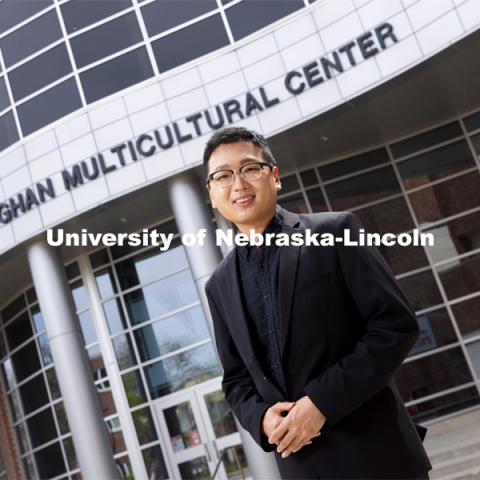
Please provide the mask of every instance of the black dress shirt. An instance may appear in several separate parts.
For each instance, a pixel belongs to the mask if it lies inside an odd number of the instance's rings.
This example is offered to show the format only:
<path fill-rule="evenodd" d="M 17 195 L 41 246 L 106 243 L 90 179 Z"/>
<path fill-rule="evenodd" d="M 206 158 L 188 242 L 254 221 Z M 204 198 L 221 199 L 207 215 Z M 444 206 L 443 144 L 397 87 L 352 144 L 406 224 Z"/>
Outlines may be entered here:
<path fill-rule="evenodd" d="M 259 360 L 269 378 L 287 394 L 284 375 L 282 370 L 278 330 L 279 324 L 279 301 L 278 297 L 279 275 L 279 247 L 274 245 L 248 246 L 237 246 L 238 258 L 237 265 L 243 297 L 242 300 L 246 309 L 251 337 Z M 266 228 L 263 233 L 280 233 L 282 226 L 283 212 L 281 207 L 278 207 L 276 213 Z"/>

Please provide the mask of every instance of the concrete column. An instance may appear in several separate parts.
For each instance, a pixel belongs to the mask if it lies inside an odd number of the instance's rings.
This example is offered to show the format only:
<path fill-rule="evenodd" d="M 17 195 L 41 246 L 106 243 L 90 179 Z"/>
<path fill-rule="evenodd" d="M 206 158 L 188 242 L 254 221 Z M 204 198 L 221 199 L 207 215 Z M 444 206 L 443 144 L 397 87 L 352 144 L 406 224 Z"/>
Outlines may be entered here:
<path fill-rule="evenodd" d="M 192 171 L 171 178 L 167 184 L 170 201 L 179 230 L 180 235 L 187 233 L 194 233 L 203 228 L 207 229 L 206 239 L 203 246 L 185 246 L 187 256 L 191 269 L 209 325 L 210 332 L 213 340 L 213 326 L 204 289 L 204 285 L 215 269 L 222 256 L 219 248 L 215 244 L 215 236 L 208 210 L 203 197 L 198 180 Z M 241 437 L 244 451 L 254 479 L 259 480 L 274 480 L 281 479 L 273 453 L 264 452 L 257 444 L 250 435 L 239 423 L 235 418 L 237 427 Z"/>
<path fill-rule="evenodd" d="M 28 261 L 39 303 L 44 319 L 55 368 L 82 475 L 86 479 L 119 479 L 119 474 L 114 461 L 111 443 L 95 387 L 87 354 L 85 350 L 82 335 L 73 300 L 64 269 L 63 261 L 58 249 L 50 246 L 42 239 L 31 244 L 27 248 Z"/>

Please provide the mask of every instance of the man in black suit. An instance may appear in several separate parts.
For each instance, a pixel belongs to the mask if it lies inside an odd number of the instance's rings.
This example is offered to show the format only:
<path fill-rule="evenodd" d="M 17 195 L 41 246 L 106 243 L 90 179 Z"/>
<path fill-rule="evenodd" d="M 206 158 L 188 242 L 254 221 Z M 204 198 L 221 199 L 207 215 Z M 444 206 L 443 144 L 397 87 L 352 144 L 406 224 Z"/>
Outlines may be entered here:
<path fill-rule="evenodd" d="M 374 247 L 336 245 L 330 246 L 237 246 L 221 261 L 205 287 L 213 322 L 216 343 L 223 370 L 222 387 L 226 400 L 242 425 L 265 451 L 274 451 L 282 478 L 371 479 L 404 479 L 427 478 L 431 466 L 420 439 L 422 427 L 414 425 L 391 378 L 418 338 L 419 330 L 415 314 L 384 259 Z M 231 127 L 215 133 L 207 144 L 204 153 L 207 189 L 213 206 L 243 233 L 282 234 L 305 233 L 308 228 L 314 233 L 330 233 L 338 237 L 348 228 L 352 239 L 358 238 L 361 223 L 354 214 L 346 212 L 326 212 L 314 214 L 296 214 L 277 206 L 277 192 L 281 187 L 278 168 L 264 137 L 250 130 Z"/>

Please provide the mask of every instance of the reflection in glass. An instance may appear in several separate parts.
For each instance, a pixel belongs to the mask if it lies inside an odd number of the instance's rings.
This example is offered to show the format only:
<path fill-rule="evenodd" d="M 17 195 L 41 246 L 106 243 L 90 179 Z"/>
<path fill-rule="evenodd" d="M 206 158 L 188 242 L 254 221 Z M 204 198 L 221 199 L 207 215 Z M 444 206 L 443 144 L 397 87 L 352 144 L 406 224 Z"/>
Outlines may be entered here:
<path fill-rule="evenodd" d="M 74 282 L 70 285 L 75 305 L 77 311 L 82 310 L 88 307 L 89 305 L 88 299 L 87 295 L 86 290 L 81 280 L 79 280 Z"/>
<path fill-rule="evenodd" d="M 469 357 L 470 357 L 473 367 L 478 378 L 480 378 L 480 341 L 475 341 L 477 342 L 471 342 L 466 345 Z"/>
<path fill-rule="evenodd" d="M 78 463 L 75 450 L 72 439 L 72 437 L 68 437 L 63 440 L 64 447 L 66 455 L 69 468 L 72 470 L 76 469 L 78 467 Z"/>
<path fill-rule="evenodd" d="M 138 324 L 164 314 L 181 307 L 198 301 L 198 298 L 195 285 L 190 271 L 184 271 L 125 295 L 125 303 L 132 324 Z"/>
<path fill-rule="evenodd" d="M 46 374 L 51 396 L 54 400 L 62 395 L 61 394 L 60 389 L 59 387 L 57 378 L 54 367 L 53 367 L 46 370 Z"/>
<path fill-rule="evenodd" d="M 206 321 L 201 307 L 197 306 L 153 323 L 143 328 L 134 331 L 137 347 L 142 361 L 146 361 L 176 350 L 189 345 L 209 338 L 209 333 Z"/>
<path fill-rule="evenodd" d="M 150 409 L 151 408 L 147 407 L 142 409 L 132 412 L 132 416 L 137 434 L 138 440 L 141 445 L 147 443 L 157 440 L 157 436 Z"/>
<path fill-rule="evenodd" d="M 106 417 L 117 413 L 111 389 L 109 388 L 109 384 L 106 386 L 102 384 L 97 384 L 96 387 L 98 396 L 101 404 L 103 416 Z"/>
<path fill-rule="evenodd" d="M 172 448 L 175 453 L 180 452 L 188 448 L 202 444 L 202 439 L 196 423 L 190 402 L 186 401 L 186 402 L 164 409 L 164 415 L 172 445 Z"/>
<path fill-rule="evenodd" d="M 20 345 L 33 336 L 33 331 L 31 325 L 29 316 L 28 311 L 26 311 L 18 317 L 5 328 L 5 333 L 10 350 L 14 349 Z"/>
<path fill-rule="evenodd" d="M 56 415 L 60 431 L 62 435 L 69 433 L 70 431 L 69 425 L 64 406 L 63 402 L 59 402 L 54 405 L 54 408 Z"/>
<path fill-rule="evenodd" d="M 144 368 L 145 373 L 152 398 L 156 398 L 205 381 L 215 377 L 221 374 L 217 358 L 213 350 L 211 342 L 200 347 L 180 353 Z"/>
<path fill-rule="evenodd" d="M 234 480 L 251 478 L 252 474 L 249 468 L 245 454 L 245 453 L 241 445 L 236 445 L 225 449 L 223 460 L 224 466 L 227 474 L 227 478 Z"/>
<path fill-rule="evenodd" d="M 119 299 L 113 299 L 108 301 L 103 304 L 103 308 L 109 328 L 110 332 L 113 334 L 121 331 L 127 328 L 127 323 L 124 316 L 120 301 Z"/>
<path fill-rule="evenodd" d="M 404 292 L 415 310 L 417 311 L 443 303 L 442 302 L 442 298 L 434 277 L 431 269 L 399 279 L 398 282 L 401 288 Z"/>
<path fill-rule="evenodd" d="M 36 333 L 40 333 L 44 331 L 45 330 L 45 326 L 44 322 L 43 315 L 39 309 L 38 305 L 33 307 L 32 306 L 31 313 L 33 322 Z"/>
<path fill-rule="evenodd" d="M 54 444 L 49 446 L 34 453 L 36 464 L 40 478 L 50 478 L 58 476 L 65 472 L 66 468 L 59 442 Z"/>
<path fill-rule="evenodd" d="M 328 211 L 328 207 L 327 207 L 323 193 L 320 187 L 311 189 L 306 192 L 310 205 L 312 212 Z"/>
<path fill-rule="evenodd" d="M 15 378 L 13 370 L 12 361 L 9 357 L 2 363 L 1 368 L 3 376 L 7 389 L 8 390 L 12 389 L 14 387 L 15 383 Z"/>
<path fill-rule="evenodd" d="M 309 211 L 302 193 L 297 193 L 297 194 L 286 196 L 288 197 L 283 197 L 278 200 L 278 204 L 284 208 L 290 211 L 297 213 L 309 213 Z"/>
<path fill-rule="evenodd" d="M 28 445 L 27 434 L 25 428 L 25 424 L 26 423 L 22 422 L 15 427 L 17 440 L 20 447 L 20 451 L 22 454 L 26 452 L 28 448 L 29 449 Z"/>
<path fill-rule="evenodd" d="M 315 171 L 313 168 L 308 170 L 302 171 L 299 173 L 304 187 L 307 187 L 315 185 L 319 183 Z"/>
<path fill-rule="evenodd" d="M 417 422 L 431 420 L 464 409 L 480 404 L 480 398 L 476 387 L 472 387 L 464 389 L 410 406 L 407 409 L 413 420 Z"/>
<path fill-rule="evenodd" d="M 97 341 L 97 337 L 92 318 L 90 311 L 87 310 L 78 315 L 85 344 L 87 345 Z"/>
<path fill-rule="evenodd" d="M 143 403 L 147 401 L 141 378 L 137 370 L 122 375 L 122 379 L 126 393 L 129 405 L 132 407 Z"/>
<path fill-rule="evenodd" d="M 199 457 L 192 460 L 185 462 L 179 463 L 178 467 L 180 471 L 181 479 L 203 480 L 207 480 L 211 479 L 211 477 L 207 462 L 205 457 Z"/>
<path fill-rule="evenodd" d="M 32 341 L 12 355 L 11 358 L 17 381 L 19 382 L 40 369 L 41 367 L 36 346 L 35 341 Z"/>
<path fill-rule="evenodd" d="M 436 267 L 448 298 L 451 299 L 457 298 L 480 290 L 480 254 L 476 254 Z"/>
<path fill-rule="evenodd" d="M 120 473 L 120 479 L 123 480 L 133 480 L 134 478 L 133 472 L 130 461 L 128 456 L 122 456 L 124 457 L 116 458 L 115 460 L 117 468 L 117 469 Z"/>
<path fill-rule="evenodd" d="M 149 480 L 165 480 L 169 478 L 160 446 L 157 445 L 146 449 L 145 448 L 142 452 L 147 473 Z"/>
<path fill-rule="evenodd" d="M 33 448 L 54 439 L 57 435 L 51 408 L 47 408 L 41 412 L 27 419 L 26 421 L 30 435 L 30 438 Z"/>
<path fill-rule="evenodd" d="M 1 318 L 4 325 L 10 318 L 12 318 L 16 314 L 22 310 L 26 306 L 25 299 L 23 293 L 22 293 L 5 307 L 1 312 Z"/>
<path fill-rule="evenodd" d="M 91 365 L 95 380 L 98 380 L 99 378 L 106 377 L 107 375 L 103 359 L 99 345 L 98 344 L 86 350 L 89 356 Z"/>
<path fill-rule="evenodd" d="M 104 265 L 108 263 L 109 259 L 107 249 L 103 249 L 98 251 L 91 254 L 89 258 L 90 258 L 91 265 L 93 269 Z"/>
<path fill-rule="evenodd" d="M 462 335 L 466 338 L 472 337 L 480 334 L 480 295 L 471 299 L 452 305 L 452 310 Z"/>
<path fill-rule="evenodd" d="M 114 278 L 110 267 L 99 271 L 95 273 L 95 277 L 99 294 L 102 299 L 104 299 L 113 296 L 117 291 Z"/>
<path fill-rule="evenodd" d="M 135 356 L 129 334 L 118 336 L 112 339 L 113 346 L 117 360 L 119 368 L 124 369 L 135 365 L 136 363 Z"/>
<path fill-rule="evenodd" d="M 213 427 L 216 439 L 236 432 L 237 432 L 234 418 L 230 408 L 226 402 L 222 390 L 219 390 L 205 395 L 205 400 L 210 419 Z"/>
<path fill-rule="evenodd" d="M 455 347 L 450 349 L 409 362 L 403 364 L 395 377 L 395 381 L 404 400 L 406 402 L 429 395 L 470 382 L 472 379 L 469 369 L 462 351 L 460 347 Z"/>
<path fill-rule="evenodd" d="M 49 402 L 47 391 L 43 374 L 40 374 L 19 387 L 19 391 L 23 406 L 24 414 L 27 414 L 41 407 Z"/>

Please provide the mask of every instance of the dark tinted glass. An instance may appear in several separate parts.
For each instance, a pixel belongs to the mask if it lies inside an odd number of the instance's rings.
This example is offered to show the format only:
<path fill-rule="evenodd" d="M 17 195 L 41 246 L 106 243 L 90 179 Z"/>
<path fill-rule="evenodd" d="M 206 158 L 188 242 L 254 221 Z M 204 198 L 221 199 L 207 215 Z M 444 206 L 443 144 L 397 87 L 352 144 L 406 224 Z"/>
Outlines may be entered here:
<path fill-rule="evenodd" d="M 96 268 L 108 263 L 109 260 L 107 251 L 106 249 L 102 249 L 102 250 L 96 252 L 90 255 L 90 260 L 92 267 L 92 268 Z"/>
<path fill-rule="evenodd" d="M 412 153 L 416 151 L 431 147 L 437 144 L 462 135 L 463 134 L 459 122 L 454 122 L 418 135 L 414 136 L 391 145 L 391 150 L 394 157 L 401 157 Z"/>
<path fill-rule="evenodd" d="M 7 67 L 14 64 L 61 38 L 62 34 L 57 15 L 56 10 L 50 10 L 50 11 L 0 40 L 0 44 L 5 62 Z"/>
<path fill-rule="evenodd" d="M 41 367 L 39 359 L 35 341 L 33 341 L 28 344 L 20 349 L 19 351 L 12 355 L 12 363 L 15 371 L 17 382 L 19 382 L 40 369 Z"/>
<path fill-rule="evenodd" d="M 318 180 L 314 169 L 310 169 L 299 173 L 304 187 L 306 187 L 318 184 Z"/>
<path fill-rule="evenodd" d="M 326 211 L 328 210 L 322 190 L 319 188 L 315 188 L 307 191 L 307 195 L 311 208 L 313 212 Z"/>
<path fill-rule="evenodd" d="M 222 47 L 229 43 L 227 35 L 222 21 L 220 15 L 214 15 L 181 30 L 159 39 L 152 43 L 159 70 L 162 72 L 170 69 Z"/>
<path fill-rule="evenodd" d="M 296 194 L 290 195 L 286 197 L 282 197 L 282 198 L 278 200 L 279 205 L 288 210 L 297 213 L 308 213 L 308 208 L 302 193 L 298 193 Z"/>
<path fill-rule="evenodd" d="M 147 443 L 155 441 L 157 438 L 157 436 L 150 409 L 149 407 L 133 412 L 132 415 L 136 430 L 138 439 L 141 445 Z"/>
<path fill-rule="evenodd" d="M 305 3 L 301 0 L 280 1 L 272 2 L 261 0 L 243 0 L 243 1 L 227 9 L 226 13 L 235 41 L 251 33 L 256 31 L 269 24 L 303 7 Z"/>
<path fill-rule="evenodd" d="M 24 413 L 27 414 L 35 410 L 48 403 L 49 400 L 43 374 L 39 374 L 33 379 L 19 387 L 20 397 L 21 397 L 24 409 Z"/>
<path fill-rule="evenodd" d="M 413 308 L 418 311 L 442 303 L 442 298 L 431 270 L 427 270 L 398 280 L 400 286 L 408 298 Z"/>
<path fill-rule="evenodd" d="M 37 0 L 33 1 L 15 0 L 3 0 L 0 4 L 0 33 L 2 33 L 10 28 L 32 16 L 38 12 L 52 4 L 52 0 Z"/>
<path fill-rule="evenodd" d="M 88 0 L 72 0 L 61 5 L 61 10 L 67 32 L 70 33 L 99 21 L 111 15 L 131 6 L 131 0 L 110 0 L 106 1 Z"/>
<path fill-rule="evenodd" d="M 474 254 L 441 266 L 437 268 L 440 278 L 445 290 L 447 297 L 451 299 L 457 298 L 480 290 L 480 254 Z"/>
<path fill-rule="evenodd" d="M 153 72 L 146 50 L 142 47 L 84 72 L 80 75 L 88 104 L 92 102 L 142 81 L 152 76 Z"/>
<path fill-rule="evenodd" d="M 386 167 L 331 184 L 324 186 L 333 210 L 346 210 L 353 207 L 380 199 L 400 192 L 401 190 L 394 172 L 391 167 Z"/>
<path fill-rule="evenodd" d="M 129 13 L 80 35 L 73 38 L 70 41 L 77 66 L 80 68 L 95 61 L 128 47 L 142 40 L 142 35 L 136 18 L 135 13 Z"/>
<path fill-rule="evenodd" d="M 56 443 L 45 448 L 35 452 L 35 458 L 40 478 L 52 478 L 62 474 L 66 471 L 62 453 L 59 443 Z"/>
<path fill-rule="evenodd" d="M 13 97 L 18 100 L 64 76 L 72 71 L 71 65 L 66 48 L 64 43 L 63 43 L 15 69 L 9 73 L 9 77 L 12 90 Z"/>
<path fill-rule="evenodd" d="M 331 164 L 319 167 L 319 172 L 323 180 L 328 180 L 348 174 L 389 161 L 388 155 L 385 149 L 381 148 L 381 149 L 376 150 L 351 157 L 350 158 L 335 162 Z"/>
<path fill-rule="evenodd" d="M 1 316 L 3 323 L 5 323 L 16 314 L 20 312 L 24 308 L 26 307 L 25 299 L 23 293 L 17 297 L 6 306 L 1 312 Z"/>
<path fill-rule="evenodd" d="M 470 131 L 476 130 L 480 128 L 480 112 L 477 112 L 463 119 L 465 126 L 469 132 Z"/>
<path fill-rule="evenodd" d="M 57 435 L 51 409 L 49 408 L 35 415 L 27 420 L 28 429 L 30 433 L 30 437 L 32 442 L 32 446 L 35 447 L 55 438 Z"/>
<path fill-rule="evenodd" d="M 71 280 L 76 277 L 80 276 L 80 272 L 78 262 L 73 262 L 71 263 L 65 267 L 65 272 L 68 280 Z"/>
<path fill-rule="evenodd" d="M 159 445 L 155 445 L 155 446 L 142 450 L 142 454 L 147 472 L 152 472 L 149 477 L 152 478 L 155 474 L 155 478 L 160 479 L 169 479 L 169 474 L 165 464 L 161 449 Z"/>
<path fill-rule="evenodd" d="M 297 190 L 301 188 L 300 187 L 297 176 L 295 174 L 284 177 L 281 177 L 281 182 L 282 188 L 280 192 L 282 194 L 284 194 L 292 192 Z"/>
<path fill-rule="evenodd" d="M 480 317 L 478 313 L 480 310 L 480 296 L 478 296 L 451 306 L 452 310 L 462 335 L 467 338 L 479 335 L 480 333 Z"/>
<path fill-rule="evenodd" d="M 466 169 L 475 166 L 474 160 L 467 144 L 465 141 L 460 141 L 418 156 L 414 157 L 403 162 L 398 163 L 398 168 L 406 188 L 408 189 L 427 184 L 432 181 L 442 178 L 446 176 Z"/>
<path fill-rule="evenodd" d="M 151 36 L 174 27 L 214 9 L 217 7 L 216 0 L 184 0 L 180 2 L 177 0 L 158 0 L 144 6 L 141 10 L 143 15 L 148 34 Z"/>
<path fill-rule="evenodd" d="M 0 151 L 6 148 L 10 145 L 16 142 L 19 138 L 18 132 L 14 120 L 13 113 L 10 111 L 0 117 Z"/>
<path fill-rule="evenodd" d="M 12 350 L 27 340 L 32 337 L 33 333 L 28 312 L 24 312 L 23 314 L 18 317 L 6 327 L 5 331 L 8 343 L 10 350 Z"/>
<path fill-rule="evenodd" d="M 17 110 L 24 136 L 56 120 L 81 107 L 81 100 L 74 79 L 71 78 L 37 96 L 17 107 Z"/>
<path fill-rule="evenodd" d="M 8 93 L 6 87 L 5 79 L 2 75 L 2 77 L 0 77 L 0 111 L 4 110 L 6 108 L 10 105 L 10 101 L 8 95 Z"/>

